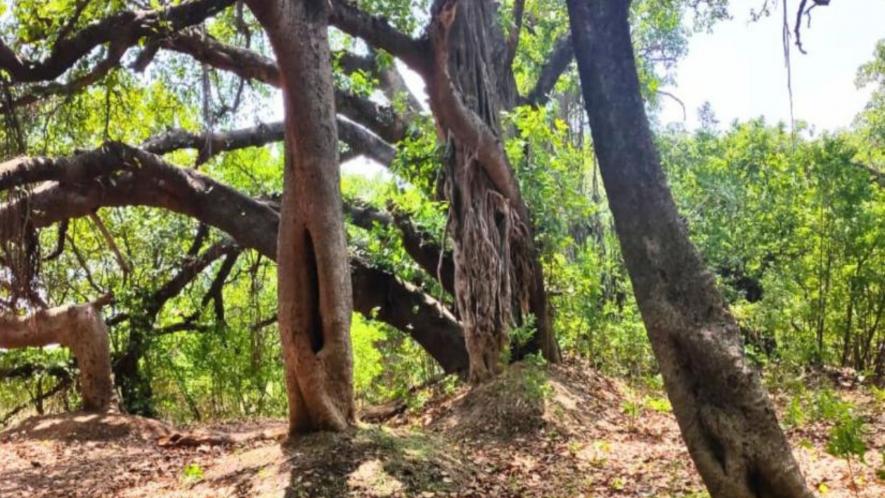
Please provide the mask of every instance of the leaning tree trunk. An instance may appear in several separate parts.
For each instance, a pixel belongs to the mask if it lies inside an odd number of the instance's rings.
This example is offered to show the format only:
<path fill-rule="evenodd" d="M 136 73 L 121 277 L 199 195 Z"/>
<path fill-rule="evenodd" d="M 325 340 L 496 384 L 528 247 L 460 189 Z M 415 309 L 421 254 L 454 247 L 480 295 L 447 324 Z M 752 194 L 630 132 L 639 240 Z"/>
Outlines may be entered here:
<path fill-rule="evenodd" d="M 489 0 L 437 0 L 434 5 L 430 39 L 433 53 L 427 80 L 431 106 L 447 149 L 441 192 L 449 204 L 449 228 L 454 244 L 456 307 L 463 325 L 470 362 L 470 379 L 475 382 L 486 380 L 500 371 L 503 355 L 509 346 L 510 330 L 533 319 L 536 332 L 529 343 L 516 351 L 517 355 L 540 350 L 548 360 L 558 361 L 559 353 L 552 331 L 541 266 L 533 239 L 532 222 L 502 144 L 501 112 L 514 106 L 517 95 L 508 55 L 510 49 L 501 28 L 496 2 Z"/>
<path fill-rule="evenodd" d="M 352 380 L 352 357 L 349 333 L 352 308 L 352 297 L 349 262 L 344 230 L 338 165 L 337 134 L 330 53 L 327 34 L 328 0 L 249 0 L 250 7 L 268 33 L 280 68 L 285 105 L 286 159 L 277 251 L 278 273 L 278 313 L 288 392 L 290 433 L 318 430 L 343 430 L 355 422 Z"/>
<path fill-rule="evenodd" d="M 710 493 L 715 497 L 811 497 L 758 375 L 743 354 L 739 329 L 688 237 L 669 190 L 652 137 L 641 97 L 628 20 L 629 0 L 568 0 L 573 38 L 594 145 L 624 257 L 638 303 L 680 427 L 690 453 Z"/>
<path fill-rule="evenodd" d="M 0 316 L 0 348 L 8 349 L 28 347 L 41 347 L 53 344 L 58 344 L 70 348 L 76 359 L 80 374 L 79 378 L 83 410 L 97 412 L 111 408 L 113 399 L 113 386 L 111 374 L 108 331 L 96 304 L 64 306 L 36 312 L 26 317 Z"/>

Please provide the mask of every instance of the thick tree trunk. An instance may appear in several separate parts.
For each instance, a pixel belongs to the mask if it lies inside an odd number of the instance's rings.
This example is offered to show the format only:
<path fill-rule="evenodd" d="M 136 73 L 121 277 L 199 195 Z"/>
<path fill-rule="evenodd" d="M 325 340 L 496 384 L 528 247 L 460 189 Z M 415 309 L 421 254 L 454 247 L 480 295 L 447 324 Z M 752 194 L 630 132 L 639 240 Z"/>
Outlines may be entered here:
<path fill-rule="evenodd" d="M 284 356 L 289 404 L 290 433 L 318 430 L 343 430 L 355 422 L 352 380 L 352 357 L 349 334 L 352 309 L 351 283 L 343 220 L 338 163 L 338 145 L 330 53 L 327 34 L 328 0 L 285 0 L 265 1 L 251 0 L 248 4 L 266 30 L 277 57 L 283 83 L 286 130 L 286 162 L 277 254 L 279 323 Z"/>
<path fill-rule="evenodd" d="M 489 0 L 437 0 L 434 5 L 431 41 L 434 61 L 427 79 L 431 105 L 447 148 L 443 179 L 443 195 L 449 203 L 450 233 L 454 242 L 456 307 L 463 324 L 470 361 L 470 379 L 477 383 L 499 373 L 504 353 L 508 349 L 511 329 L 525 324 L 533 319 L 536 332 L 529 343 L 518 348 L 517 355 L 540 350 L 551 361 L 559 361 L 559 352 L 553 336 L 544 287 L 542 270 L 534 244 L 532 222 L 502 145 L 501 111 L 515 106 L 517 96 L 508 56 L 508 44 L 502 31 L 496 2 Z"/>
<path fill-rule="evenodd" d="M 64 306 L 40 311 L 23 318 L 6 316 L 0 317 L 0 348 L 8 349 L 28 347 L 41 347 L 53 344 L 58 344 L 70 348 L 76 359 L 80 374 L 79 378 L 82 398 L 82 409 L 88 411 L 104 411 L 111 408 L 113 399 L 113 385 L 111 377 L 108 330 L 96 306 L 92 304 Z"/>
<path fill-rule="evenodd" d="M 628 21 L 629 0 L 568 0 L 573 38 L 595 149 L 633 288 L 679 424 L 690 453 L 710 493 L 715 497 L 811 497 L 756 371 L 744 357 L 739 329 L 687 235 L 665 180 L 641 99 Z"/>

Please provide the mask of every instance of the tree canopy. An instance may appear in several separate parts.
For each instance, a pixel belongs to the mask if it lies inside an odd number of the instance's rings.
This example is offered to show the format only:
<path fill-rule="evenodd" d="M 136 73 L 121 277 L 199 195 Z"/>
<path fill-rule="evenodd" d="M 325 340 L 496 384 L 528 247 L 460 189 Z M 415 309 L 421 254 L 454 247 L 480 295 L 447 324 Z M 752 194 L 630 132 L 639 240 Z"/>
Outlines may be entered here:
<path fill-rule="evenodd" d="M 761 119 L 720 125 L 710 106 L 698 110 L 703 125 L 694 130 L 654 124 L 690 37 L 729 16 L 726 0 L 0 0 L 0 327 L 68 304 L 99 307 L 119 401 L 128 412 L 185 422 L 289 414 L 313 403 L 310 388 L 292 397 L 293 377 L 325 369 L 327 377 L 310 383 L 349 386 L 331 398 L 348 426 L 354 414 L 347 398 L 351 384 L 358 408 L 410 396 L 446 376 L 479 383 L 498 375 L 511 361 L 585 359 L 595 370 L 629 378 L 664 378 L 679 420 L 678 394 L 654 327 L 661 324 L 648 303 L 670 299 L 659 307 L 685 320 L 670 328 L 689 330 L 711 314 L 693 295 L 722 306 L 723 336 L 734 333 L 742 373 L 849 367 L 880 384 L 885 381 L 885 40 L 857 72 L 858 87 L 873 88 L 868 104 L 849 129 L 818 132 L 804 124 L 767 123 Z M 11 421 L 36 403 L 39 411 L 76 405 L 90 393 L 73 389 L 74 370 L 86 371 L 76 348 L 13 349 L 0 340 L 0 423 Z M 616 47 L 600 41 L 589 10 L 585 32 L 575 19 L 591 3 L 601 18 L 625 10 L 626 52 L 612 57 L 612 68 L 636 74 L 636 97 L 608 100 L 602 52 Z M 642 196 L 656 169 L 638 169 L 633 178 L 612 164 L 655 164 L 676 220 L 656 225 L 655 198 Z M 658 228 L 667 247 L 691 248 L 679 252 L 680 265 L 640 274 Z M 811 6 L 802 0 L 793 29 L 801 50 L 800 21 Z M 665 274 L 668 268 L 691 268 L 699 279 Z M 669 235 L 685 228 L 685 241 L 669 247 Z M 638 210 L 642 223 L 625 222 L 628 207 Z M 296 332 L 318 326 L 306 343 Z"/>

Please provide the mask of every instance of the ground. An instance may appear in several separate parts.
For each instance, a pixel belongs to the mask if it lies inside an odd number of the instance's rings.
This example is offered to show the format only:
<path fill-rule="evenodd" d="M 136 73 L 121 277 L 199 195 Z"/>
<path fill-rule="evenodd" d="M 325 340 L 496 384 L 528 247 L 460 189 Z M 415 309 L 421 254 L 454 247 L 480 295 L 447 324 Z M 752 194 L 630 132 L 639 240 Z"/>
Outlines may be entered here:
<path fill-rule="evenodd" d="M 70 414 L 32 418 L 0 434 L 0 497 L 99 496 L 144 497 L 289 496 L 295 497 L 384 496 L 530 496 L 571 497 L 584 496 L 701 497 L 706 495 L 679 437 L 678 428 L 661 393 L 604 377 L 579 364 L 550 367 L 517 365 L 498 380 L 470 391 L 463 387 L 437 396 L 419 409 L 413 409 L 379 425 L 363 424 L 348 434 L 316 434 L 281 445 L 286 426 L 280 421 L 255 421 L 177 430 L 161 422 L 129 416 Z M 825 452 L 829 427 L 827 422 L 809 422 L 787 432 L 808 482 L 824 497 L 885 497 L 882 452 L 885 448 L 885 409 L 860 386 L 837 392 L 844 399 L 850 399 L 867 422 L 865 464 L 855 460 L 851 466 Z M 779 406 L 786 410 L 786 396 L 775 396 Z"/>

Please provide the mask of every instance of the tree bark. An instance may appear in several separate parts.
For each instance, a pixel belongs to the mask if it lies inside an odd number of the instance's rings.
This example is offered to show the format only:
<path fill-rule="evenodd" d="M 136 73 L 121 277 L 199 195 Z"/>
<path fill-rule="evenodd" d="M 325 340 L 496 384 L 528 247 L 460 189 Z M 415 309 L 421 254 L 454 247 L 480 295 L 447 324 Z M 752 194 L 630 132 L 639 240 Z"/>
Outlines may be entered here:
<path fill-rule="evenodd" d="M 628 21 L 629 0 L 568 0 L 571 28 L 594 145 L 625 260 L 637 300 L 680 427 L 690 453 L 711 495 L 717 498 L 746 497 L 812 497 L 792 454 L 758 374 L 744 356 L 738 327 L 688 236 L 669 191 L 641 99 Z"/>
<path fill-rule="evenodd" d="M 481 382 L 499 373 L 513 327 L 525 326 L 533 317 L 536 332 L 529 342 L 517 350 L 517 355 L 540 350 L 549 361 L 559 361 L 559 353 L 553 335 L 544 287 L 542 270 L 534 244 L 532 222 L 502 144 L 501 112 L 514 106 L 517 100 L 515 84 L 508 60 L 509 45 L 501 29 L 496 3 L 490 0 L 436 0 L 430 34 L 433 62 L 426 77 L 431 106 L 447 149 L 443 178 L 443 195 L 449 204 L 449 226 L 454 245 L 456 307 L 463 324 L 470 361 L 470 377 L 473 382 Z"/>
<path fill-rule="evenodd" d="M 15 235 L 2 227 L 13 226 L 26 212 L 34 228 L 41 228 L 73 218 L 87 216 L 103 207 L 148 206 L 167 210 L 191 217 L 227 233 L 241 246 L 253 249 L 276 262 L 279 213 L 267 203 L 249 197 L 192 169 L 178 168 L 151 154 L 120 144 L 108 144 L 97 150 L 53 162 L 50 175 L 39 180 L 56 182 L 36 189 L 23 198 L 0 204 L 0 242 Z M 355 308 L 369 318 L 375 317 L 406 333 L 426 347 L 428 353 L 436 359 L 447 373 L 467 374 L 467 355 L 460 324 L 450 313 L 441 313 L 442 305 L 425 292 L 398 279 L 391 273 L 372 267 L 359 257 L 351 257 L 351 268 Z M 437 333 L 446 337 L 432 338 Z"/>
<path fill-rule="evenodd" d="M 110 360 L 108 330 L 96 305 L 91 304 L 65 306 L 39 311 L 23 318 L 8 316 L 0 316 L 0 348 L 8 349 L 28 347 L 41 347 L 53 344 L 58 344 L 70 348 L 76 360 L 80 373 L 79 377 L 83 410 L 95 412 L 104 411 L 111 408 L 114 396 Z"/>
<path fill-rule="evenodd" d="M 250 0 L 250 7 L 267 32 L 277 58 L 283 85 L 285 120 L 286 161 L 277 250 L 279 326 L 283 348 L 289 404 L 290 434 L 316 430 L 344 430 L 355 422 L 352 379 L 352 357 L 349 334 L 352 309 L 352 292 L 340 194 L 335 103 L 328 36 L 329 3 L 325 0 L 284 0 L 266 1 Z"/>

